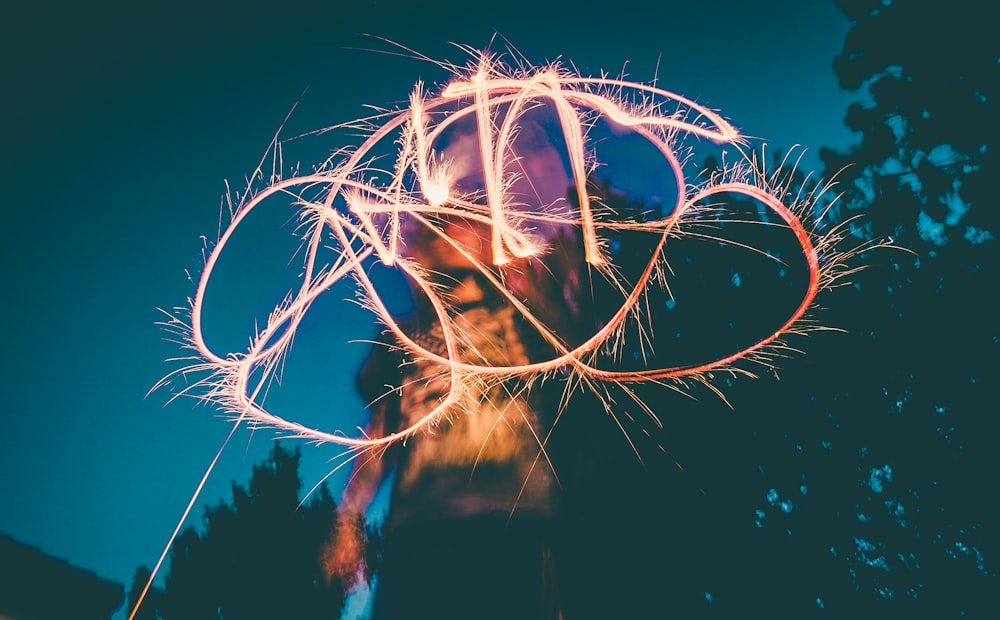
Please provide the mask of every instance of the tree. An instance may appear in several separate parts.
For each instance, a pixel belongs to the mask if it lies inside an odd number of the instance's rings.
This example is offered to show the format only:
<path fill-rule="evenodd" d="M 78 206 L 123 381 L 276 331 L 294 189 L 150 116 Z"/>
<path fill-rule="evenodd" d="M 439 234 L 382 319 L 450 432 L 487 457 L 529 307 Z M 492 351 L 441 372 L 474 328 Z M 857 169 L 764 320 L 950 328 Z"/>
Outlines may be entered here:
<path fill-rule="evenodd" d="M 267 461 L 255 466 L 248 486 L 233 484 L 233 501 L 208 507 L 204 511 L 202 531 L 192 525 L 180 533 L 171 552 L 170 565 L 163 587 L 152 589 L 137 617 L 169 619 L 221 618 L 336 618 L 344 602 L 345 594 L 341 583 L 328 581 L 321 563 L 322 544 L 329 537 L 336 515 L 335 503 L 324 484 L 309 502 L 300 506 L 299 450 L 287 451 L 277 442 Z M 130 603 L 134 603 L 149 574 L 147 567 L 139 567 L 129 598 Z"/>
<path fill-rule="evenodd" d="M 840 222 L 852 217 L 858 244 L 889 237 L 906 251 L 879 249 L 857 257 L 867 268 L 821 298 L 820 324 L 845 331 L 813 333 L 803 348 L 807 354 L 779 363 L 780 384 L 767 375 L 755 381 L 718 377 L 733 411 L 706 401 L 656 403 L 666 454 L 684 469 L 683 475 L 662 470 L 647 491 L 663 498 L 659 503 L 645 496 L 630 531 L 640 532 L 661 581 L 662 607 L 679 616 L 727 617 L 779 609 L 787 617 L 988 617 L 996 607 L 999 514 L 983 481 L 983 473 L 1000 470 L 993 439 L 999 430 L 990 379 L 1000 372 L 995 306 L 983 298 L 996 282 L 997 209 L 989 180 L 996 170 L 994 120 L 1000 50 L 983 9 L 968 1 L 937 5 L 869 0 L 843 0 L 840 5 L 854 24 L 835 66 L 844 88 L 867 88 L 871 102 L 851 105 L 846 123 L 862 133 L 860 143 L 844 153 L 824 150 L 827 178 L 837 172 L 843 198 L 831 208 Z M 725 339 L 739 336 L 739 322 L 778 293 L 785 278 L 755 289 L 749 262 L 736 263 L 743 284 L 727 308 L 706 295 L 695 318 Z M 674 242 L 671 285 L 679 293 L 674 314 L 687 302 L 680 295 L 701 294 L 697 279 L 684 282 L 682 270 L 690 257 L 700 279 L 712 262 Z M 689 351 L 689 326 L 676 343 Z M 659 347 L 671 330 L 658 324 Z M 718 253 L 713 259 L 725 269 L 732 263 Z M 711 341 L 699 332 L 695 347 Z M 740 208 L 738 201 L 725 200 L 726 208 Z"/>
<path fill-rule="evenodd" d="M 152 575 L 150 570 L 147 566 L 143 565 L 137 568 L 134 576 L 133 581 L 128 593 L 126 613 L 131 613 L 135 608 L 139 598 L 142 592 Z M 158 616 L 157 610 L 159 605 L 159 595 L 162 593 L 157 589 L 150 589 L 141 608 L 134 615 L 133 620 L 157 620 Z"/>
<path fill-rule="evenodd" d="M 995 398 L 984 377 L 996 376 L 998 345 L 992 311 L 981 300 L 996 279 L 997 196 L 989 182 L 997 170 L 995 121 L 1000 50 L 983 7 L 969 1 L 935 4 L 857 0 L 837 1 L 853 25 L 834 67 L 843 87 L 864 92 L 868 102 L 851 104 L 844 123 L 861 133 L 861 142 L 845 152 L 823 151 L 828 176 L 838 171 L 844 196 L 841 218 L 860 214 L 858 236 L 889 238 L 909 252 L 880 252 L 867 257 L 869 269 L 855 277 L 854 284 L 826 298 L 832 325 L 847 330 L 835 345 L 842 351 L 811 347 L 808 364 L 795 367 L 826 378 L 807 386 L 805 415 L 820 415 L 826 420 L 796 437 L 800 446 L 822 440 L 830 454 L 810 468 L 812 487 L 828 488 L 809 497 L 823 521 L 818 523 L 839 566 L 830 572 L 832 584 L 848 573 L 856 593 L 836 600 L 858 611 L 891 606 L 900 613 L 915 611 L 937 617 L 982 612 L 993 607 L 991 589 L 996 587 L 997 515 L 977 486 L 978 471 L 995 471 L 999 465 L 990 441 L 999 428 L 988 402 Z M 827 472 L 856 472 L 851 486 Z"/>
<path fill-rule="evenodd" d="M 853 103 L 844 118 L 847 126 L 864 134 L 861 143 L 841 154 L 826 149 L 821 155 L 830 171 L 851 165 L 842 178 L 848 183 L 848 206 L 866 209 L 874 236 L 888 235 L 922 255 L 942 251 L 945 245 L 959 245 L 964 253 L 969 246 L 990 245 L 1000 233 L 991 182 L 997 168 L 996 120 L 997 99 L 1000 95 L 1000 43 L 995 36 L 989 5 L 971 0 L 932 4 L 873 0 L 838 0 L 838 4 L 853 25 L 834 67 L 842 87 L 853 91 L 866 87 L 869 104 Z"/>

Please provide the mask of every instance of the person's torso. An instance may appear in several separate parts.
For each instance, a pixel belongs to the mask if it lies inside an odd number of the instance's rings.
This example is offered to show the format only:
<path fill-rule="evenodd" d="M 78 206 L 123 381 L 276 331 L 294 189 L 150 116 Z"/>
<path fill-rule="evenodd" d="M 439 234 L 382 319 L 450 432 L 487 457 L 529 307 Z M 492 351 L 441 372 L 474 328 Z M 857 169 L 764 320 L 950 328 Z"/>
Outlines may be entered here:
<path fill-rule="evenodd" d="M 520 381 L 504 380 L 491 375 L 462 375 L 456 383 L 458 402 L 446 410 L 427 430 L 407 440 L 399 449 L 391 511 L 392 523 L 401 524 L 426 519 L 453 518 L 492 513 L 544 516 L 555 512 L 557 486 L 543 447 L 545 440 L 555 404 L 548 405 Z M 492 307 L 477 304 L 455 316 L 455 327 L 461 338 L 460 361 L 491 368 L 528 364 L 531 357 L 516 322 L 514 310 L 508 306 Z M 405 366 L 399 404 L 402 424 L 419 419 L 445 399 L 452 385 L 449 369 L 436 362 L 417 358 Z M 445 349 L 442 328 L 437 322 L 418 333 L 419 344 L 442 355 Z"/>

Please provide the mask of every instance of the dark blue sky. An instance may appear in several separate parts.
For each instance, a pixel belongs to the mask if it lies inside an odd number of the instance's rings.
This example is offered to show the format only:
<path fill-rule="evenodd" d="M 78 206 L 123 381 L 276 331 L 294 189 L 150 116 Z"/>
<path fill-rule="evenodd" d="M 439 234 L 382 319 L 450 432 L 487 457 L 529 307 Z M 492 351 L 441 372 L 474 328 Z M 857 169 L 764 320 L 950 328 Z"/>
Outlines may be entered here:
<path fill-rule="evenodd" d="M 194 289 L 185 271 L 198 274 L 203 237 L 216 236 L 225 179 L 240 190 L 292 105 L 299 102 L 287 133 L 340 123 L 366 114 L 365 104 L 385 106 L 405 100 L 417 78 L 440 83 L 448 76 L 432 64 L 355 48 L 391 49 L 362 33 L 386 37 L 436 59 L 466 60 L 451 42 L 483 47 L 498 31 L 534 62 L 563 58 L 586 74 L 627 72 L 636 81 L 652 80 L 658 67 L 659 85 L 718 109 L 747 135 L 764 137 L 776 149 L 801 142 L 814 156 L 822 146 L 846 147 L 852 137 L 840 123 L 852 94 L 839 91 L 831 65 L 849 25 L 831 2 L 730 3 L 661 3 L 644 10 L 616 3 L 503 2 L 470 9 L 470 3 L 428 3 L 400 9 L 397 2 L 365 2 L 343 10 L 337 2 L 274 4 L 184 2 L 148 8 L 98 2 L 87 7 L 19 8 L 6 21 L 2 56 L 22 59 L 7 71 L 3 113 L 10 126 L 1 158 L 6 345 L 0 396 L 0 531 L 128 586 L 136 565 L 155 561 L 201 476 L 230 428 L 209 409 L 149 389 L 176 365 L 164 361 L 181 353 L 155 324 L 162 316 L 156 309 L 183 305 Z M 312 348 L 298 341 L 327 402 L 336 398 L 344 412 L 330 412 L 329 429 L 358 424 L 361 405 L 350 387 L 364 344 Z M 198 506 L 228 496 L 231 480 L 243 482 L 271 448 L 268 433 L 239 432 L 207 486 Z M 332 343 L 372 333 L 370 321 L 350 304 L 338 304 Z M 335 451 L 303 445 L 304 483 L 308 487 L 324 474 Z M 333 479 L 331 489 L 339 494 L 343 479 Z"/>

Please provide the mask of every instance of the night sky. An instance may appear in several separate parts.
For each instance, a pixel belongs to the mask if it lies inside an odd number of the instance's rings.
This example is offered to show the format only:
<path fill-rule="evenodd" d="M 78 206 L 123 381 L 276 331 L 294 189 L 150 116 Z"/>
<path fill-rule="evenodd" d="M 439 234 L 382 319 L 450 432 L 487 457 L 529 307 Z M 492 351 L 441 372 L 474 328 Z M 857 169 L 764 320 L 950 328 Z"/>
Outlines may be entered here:
<path fill-rule="evenodd" d="M 356 3 L 238 3 L 185 2 L 142 6 L 109 2 L 9 9 L 3 21 L 5 139 L 0 164 L 3 185 L 4 347 L 0 405 L 0 532 L 128 586 L 137 564 L 152 565 L 230 426 L 209 409 L 151 387 L 179 364 L 166 361 L 182 353 L 157 325 L 163 309 L 185 305 L 201 263 L 202 236 L 215 239 L 226 179 L 239 191 L 294 104 L 286 135 L 323 127 L 369 114 L 364 105 L 391 106 L 405 100 L 416 80 L 441 84 L 448 74 L 428 62 L 370 51 L 395 49 L 364 34 L 387 38 L 435 59 L 467 60 L 451 42 L 482 47 L 498 32 L 535 63 L 562 58 L 586 74 L 625 72 L 718 109 L 747 135 L 764 137 L 774 148 L 807 147 L 806 166 L 817 166 L 820 146 L 845 147 L 853 138 L 841 122 L 853 94 L 840 91 L 831 67 L 849 24 L 831 2 L 775 2 L 653 3 L 647 13 L 635 3 L 546 2 L 458 3 Z M 360 424 L 362 404 L 351 387 L 364 344 L 303 345 L 321 402 L 338 402 L 324 424 L 332 430 Z M 239 432 L 195 508 L 228 497 L 230 481 L 246 482 L 251 468 L 271 450 L 270 433 Z M 339 331 L 326 335 L 332 344 L 373 334 L 370 317 L 346 302 L 327 309 Z M 325 474 L 335 450 L 303 446 L 304 484 L 308 488 Z M 258 247 L 260 263 L 279 258 Z M 344 479 L 331 478 L 331 490 L 338 495 Z M 250 267 L 240 276 L 254 282 Z"/>

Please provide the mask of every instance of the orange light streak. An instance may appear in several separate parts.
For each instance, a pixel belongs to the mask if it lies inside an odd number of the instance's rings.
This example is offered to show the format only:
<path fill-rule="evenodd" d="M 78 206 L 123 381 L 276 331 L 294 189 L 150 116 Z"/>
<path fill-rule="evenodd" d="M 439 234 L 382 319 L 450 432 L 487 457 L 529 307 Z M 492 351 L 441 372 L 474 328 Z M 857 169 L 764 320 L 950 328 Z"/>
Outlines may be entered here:
<path fill-rule="evenodd" d="M 746 162 L 729 170 L 724 178 L 698 187 L 685 184 L 679 144 L 686 134 L 738 147 L 744 143 L 739 133 L 717 113 L 671 91 L 622 79 L 581 77 L 556 66 L 516 72 L 484 56 L 467 73 L 459 72 L 438 96 L 429 96 L 418 82 L 407 108 L 379 118 L 383 122 L 343 163 L 306 175 L 275 181 L 241 205 L 207 258 L 192 304 L 187 340 L 203 361 L 197 368 L 209 370 L 207 398 L 236 417 L 320 443 L 331 443 L 353 450 L 373 449 L 404 439 L 426 427 L 456 402 L 464 381 L 518 377 L 527 380 L 561 369 L 570 370 L 592 383 L 631 383 L 704 376 L 709 371 L 732 368 L 732 364 L 774 344 L 803 318 L 826 282 L 820 267 L 820 251 L 828 265 L 839 260 L 830 240 L 808 230 L 800 217 L 815 204 L 816 195 L 788 204 L 782 188 L 772 188 L 763 171 Z M 697 203 L 722 193 L 739 194 L 757 201 L 779 217 L 794 235 L 810 273 L 800 301 L 777 330 L 734 354 L 696 364 L 631 371 L 602 370 L 593 365 L 594 354 L 610 344 L 636 310 L 662 262 L 667 239 L 683 232 L 686 221 L 697 216 Z M 268 410 L 255 396 L 270 379 L 313 301 L 350 274 L 376 316 L 413 356 L 431 360 L 449 369 L 452 391 L 446 400 L 411 426 L 384 437 L 349 436 L 339 431 L 314 430 Z M 304 236 L 306 253 L 304 272 L 299 290 L 273 311 L 267 323 L 244 352 L 215 352 L 206 342 L 203 323 L 204 299 L 219 257 L 242 222 L 269 197 L 318 187 L 325 188 L 321 200 L 299 202 L 305 220 L 311 223 Z M 404 253 L 402 217 L 431 231 L 480 272 L 556 350 L 551 359 L 510 367 L 482 366 L 458 359 L 459 336 L 449 313 L 449 303 L 429 281 L 422 266 Z M 620 309 L 587 340 L 572 347 L 505 286 L 496 269 L 512 262 L 539 256 L 547 250 L 531 227 L 545 225 L 582 230 L 586 261 L 625 293 Z M 642 223 L 597 219 L 587 187 L 588 169 L 592 168 L 588 131 L 597 117 L 641 135 L 663 155 L 665 171 L 678 179 L 678 201 L 668 216 Z M 541 105 L 550 105 L 557 113 L 572 185 L 580 198 L 577 209 L 514 206 L 509 191 L 516 169 L 515 141 L 524 113 Z M 446 355 L 429 351 L 407 335 L 388 310 L 362 263 L 372 255 L 383 263 L 400 269 L 429 301 L 445 335 Z M 644 230 L 660 236 L 649 263 L 633 285 L 620 280 L 602 249 L 601 231 Z M 475 121 L 484 190 L 471 194 L 451 185 L 453 173 L 464 163 L 446 159 L 444 152 L 435 150 L 445 132 L 464 119 Z M 441 217 L 489 227 L 491 264 L 485 264 L 480 252 L 447 235 Z M 363 164 L 375 148 L 397 134 L 400 152 L 387 184 L 372 183 Z M 317 253 L 324 238 L 336 240 L 340 253 L 334 265 L 317 266 Z"/>

